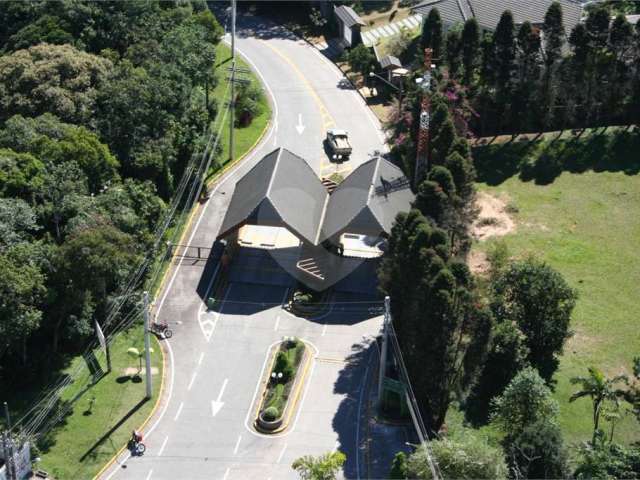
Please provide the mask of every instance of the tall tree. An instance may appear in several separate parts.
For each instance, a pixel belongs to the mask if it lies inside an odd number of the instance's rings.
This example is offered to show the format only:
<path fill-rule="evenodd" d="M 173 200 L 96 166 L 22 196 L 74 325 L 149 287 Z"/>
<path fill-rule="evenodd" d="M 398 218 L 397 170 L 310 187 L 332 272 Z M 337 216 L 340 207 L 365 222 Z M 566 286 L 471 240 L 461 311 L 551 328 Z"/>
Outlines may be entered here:
<path fill-rule="evenodd" d="M 590 397 L 592 402 L 592 418 L 594 428 L 592 442 L 595 446 L 597 436 L 600 428 L 600 419 L 604 408 L 607 402 L 613 402 L 618 403 L 625 393 L 622 389 L 615 387 L 620 383 L 627 383 L 628 379 L 626 375 L 618 375 L 612 378 L 607 378 L 602 371 L 594 367 L 589 367 L 588 372 L 588 376 L 584 377 L 581 376 L 572 378 L 570 383 L 580 386 L 580 390 L 571 395 L 569 401 L 572 402 L 584 397 Z"/>
<path fill-rule="evenodd" d="M 538 117 L 538 111 L 536 103 L 533 99 L 534 93 L 537 89 L 540 70 L 540 55 L 541 39 L 538 31 L 534 30 L 530 22 L 524 21 L 520 27 L 517 38 L 517 61 L 518 67 L 517 82 L 515 88 L 515 94 L 513 102 L 514 110 L 514 126 L 517 131 L 527 131 L 533 119 Z"/>
<path fill-rule="evenodd" d="M 432 8 L 422 26 L 422 31 L 420 44 L 422 49 L 429 48 L 433 49 L 433 58 L 437 60 L 441 58 L 443 39 L 443 29 L 440 14 L 437 8 Z M 420 55 L 420 59 L 422 62 L 422 55 Z"/>
<path fill-rule="evenodd" d="M 471 18 L 465 22 L 461 37 L 462 49 L 462 62 L 464 69 L 463 81 L 466 85 L 470 85 L 472 82 L 477 68 L 479 64 L 480 46 L 480 37 L 478 24 L 475 18 Z"/>
<path fill-rule="evenodd" d="M 526 344 L 529 350 L 529 361 L 546 381 L 550 381 L 558 365 L 558 356 L 562 351 L 564 343 L 570 335 L 569 325 L 571 316 L 577 297 L 577 292 L 568 286 L 562 275 L 546 264 L 533 259 L 513 262 L 496 280 L 492 286 L 493 293 L 492 308 L 498 321 L 514 321 L 526 337 Z"/>
<path fill-rule="evenodd" d="M 399 341 L 418 402 L 425 413 L 426 426 L 430 432 L 436 433 L 443 422 L 454 392 L 464 392 L 474 382 L 487 349 L 492 320 L 490 313 L 480 302 L 474 289 L 473 278 L 466 265 L 450 259 L 447 233 L 435 227 L 415 209 L 406 214 L 399 215 L 393 228 L 388 254 L 382 262 L 379 273 L 381 289 L 391 297 L 394 322 Z"/>
<path fill-rule="evenodd" d="M 551 130 L 552 124 L 555 120 L 556 113 L 554 109 L 558 92 L 558 69 L 562 56 L 562 50 L 565 40 L 565 32 L 562 8 L 559 2 L 554 1 L 549 7 L 545 15 L 542 31 L 544 36 L 544 68 L 541 93 L 542 101 L 543 128 Z"/>
<path fill-rule="evenodd" d="M 452 28 L 446 33 L 445 54 L 450 77 L 453 78 L 457 78 L 461 64 L 461 51 L 462 47 L 460 31 L 458 29 Z"/>
<path fill-rule="evenodd" d="M 292 468 L 297 471 L 302 480 L 335 480 L 336 477 L 346 460 L 346 456 L 340 451 L 327 453 L 319 457 L 305 456 L 297 459 L 292 463 Z"/>

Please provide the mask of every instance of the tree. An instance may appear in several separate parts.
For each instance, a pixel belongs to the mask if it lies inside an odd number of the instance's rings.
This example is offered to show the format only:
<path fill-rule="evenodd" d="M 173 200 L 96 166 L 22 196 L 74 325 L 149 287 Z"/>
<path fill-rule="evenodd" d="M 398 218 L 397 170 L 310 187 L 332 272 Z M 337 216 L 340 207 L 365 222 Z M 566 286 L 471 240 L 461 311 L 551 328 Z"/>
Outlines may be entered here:
<path fill-rule="evenodd" d="M 345 454 L 339 451 L 326 453 L 318 457 L 306 456 L 299 458 L 292 463 L 292 468 L 297 471 L 302 480 L 334 480 L 338 472 L 342 467 L 346 460 Z"/>
<path fill-rule="evenodd" d="M 514 435 L 508 435 L 504 443 L 505 453 L 514 478 L 533 479 L 546 479 L 569 478 L 568 453 L 563 441 L 561 429 L 555 422 L 551 422 L 545 419 L 537 421 L 527 426 L 521 431 Z"/>
<path fill-rule="evenodd" d="M 0 57 L 0 120 L 5 120 L 16 113 L 28 116 L 36 116 L 50 111 L 64 121 L 75 123 L 89 124 L 94 112 L 97 92 L 106 79 L 112 67 L 111 62 L 107 59 L 79 51 L 70 45 L 57 45 L 41 44 Z"/>
<path fill-rule="evenodd" d="M 581 446 L 579 450 L 580 456 L 579 462 L 573 477 L 580 480 L 593 479 L 635 479 L 640 478 L 640 450 L 637 446 L 631 447 L 627 447 L 613 443 L 608 443 L 600 441 L 595 447 L 589 443 Z"/>
<path fill-rule="evenodd" d="M 420 42 L 422 49 L 429 48 L 433 49 L 433 58 L 436 60 L 440 59 L 442 49 L 443 37 L 442 21 L 439 12 L 437 8 L 432 8 L 422 26 L 421 40 Z"/>
<path fill-rule="evenodd" d="M 456 78 L 460 69 L 461 61 L 462 44 L 460 31 L 457 29 L 451 29 L 447 32 L 445 46 L 446 57 L 450 78 Z"/>
<path fill-rule="evenodd" d="M 518 372 L 527 366 L 529 351 L 526 345 L 526 337 L 514 322 L 508 321 L 497 322 L 492 332 L 492 341 L 486 362 L 483 366 L 481 375 L 471 393 L 464 403 L 465 414 L 468 421 L 475 425 L 485 424 L 489 420 L 491 400 L 503 392 Z"/>
<path fill-rule="evenodd" d="M 527 131 L 532 118 L 536 118 L 535 112 L 537 112 L 536 101 L 533 97 L 538 85 L 538 81 L 540 70 L 540 56 L 541 40 L 538 31 L 534 30 L 530 22 L 524 21 L 520 27 L 517 38 L 517 57 L 518 69 L 517 82 L 515 88 L 515 94 L 513 102 L 515 115 L 514 127 L 518 129 L 513 131 Z"/>
<path fill-rule="evenodd" d="M 507 477 L 507 470 L 503 454 L 500 448 L 492 445 L 477 432 L 471 429 L 463 429 L 450 438 L 437 439 L 430 442 L 433 459 L 437 464 L 443 478 L 460 479 L 503 479 Z M 409 458 L 407 464 L 408 476 L 400 478 L 433 479 L 427 456 L 426 450 L 420 446 Z"/>
<path fill-rule="evenodd" d="M 407 454 L 401 451 L 396 454 L 393 459 L 389 474 L 389 479 L 396 480 L 402 480 L 408 478 Z"/>
<path fill-rule="evenodd" d="M 25 153 L 17 153 L 13 150 L 0 148 L 0 196 L 5 197 L 17 197 L 33 202 L 34 193 L 41 188 L 43 181 L 44 166 L 41 161 L 29 154 Z"/>
<path fill-rule="evenodd" d="M 471 85 L 479 63 L 480 47 L 480 30 L 477 22 L 475 18 L 471 18 L 465 22 L 461 38 L 462 48 L 462 62 L 464 69 L 463 82 L 467 85 Z"/>
<path fill-rule="evenodd" d="M 600 417 L 607 402 L 611 402 L 618 403 L 620 399 L 624 396 L 625 392 L 615 387 L 617 383 L 627 383 L 629 378 L 625 375 L 618 375 L 612 378 L 608 378 L 598 369 L 594 367 L 589 367 L 587 377 L 573 377 L 570 383 L 580 386 L 580 390 L 572 394 L 569 401 L 572 402 L 584 397 L 590 397 L 592 402 L 592 417 L 594 428 L 592 442 L 595 445 L 597 435 L 599 431 Z"/>
<path fill-rule="evenodd" d="M 529 350 L 528 362 L 538 370 L 540 374 L 546 381 L 550 381 L 558 365 L 558 356 L 562 351 L 564 343 L 570 335 L 569 325 L 572 313 L 577 297 L 577 292 L 568 286 L 562 275 L 544 263 L 530 258 L 522 261 L 513 262 L 492 284 L 492 309 L 497 321 L 513 321 L 526 337 L 526 344 Z"/>
<path fill-rule="evenodd" d="M 368 76 L 369 72 L 372 71 L 375 60 L 375 56 L 371 49 L 362 44 L 359 44 L 347 53 L 347 59 L 353 70 L 360 73 L 365 76 Z"/>
<path fill-rule="evenodd" d="M 542 79 L 542 85 L 541 96 L 543 108 L 541 109 L 544 117 L 543 124 L 545 128 L 549 128 L 552 121 L 554 121 L 554 112 L 552 107 L 555 106 L 558 90 L 558 79 L 557 72 L 560 61 L 562 57 L 562 50 L 565 39 L 565 33 L 562 8 L 559 2 L 553 2 L 549 7 L 545 15 L 542 31 L 545 39 L 544 46 L 544 71 Z"/>
<path fill-rule="evenodd" d="M 381 289 L 390 296 L 394 325 L 416 396 L 425 414 L 425 421 L 428 431 L 436 433 L 442 425 L 454 392 L 464 393 L 474 383 L 487 349 L 492 320 L 490 313 L 477 298 L 474 281 L 467 266 L 450 258 L 448 233 L 434 226 L 415 209 L 407 214 L 400 214 L 392 230 L 388 252 L 382 262 L 379 272 Z"/>
<path fill-rule="evenodd" d="M 625 399 L 629 402 L 638 421 L 640 421 L 640 357 L 635 357 L 633 360 L 633 382 L 628 390 L 625 395 Z"/>
<path fill-rule="evenodd" d="M 495 48 L 494 69 L 496 73 L 496 84 L 498 92 L 498 96 L 506 95 L 506 102 L 510 101 L 511 97 L 511 90 L 516 69 L 516 56 L 515 27 L 513 17 L 510 11 L 506 10 L 502 15 L 496 28 L 493 39 Z"/>
<path fill-rule="evenodd" d="M 261 87 L 252 83 L 250 84 L 242 84 L 238 90 L 236 100 L 236 108 L 235 113 L 238 124 L 243 127 L 249 125 L 254 118 L 262 113 L 262 103 L 264 100 L 264 95 Z"/>
<path fill-rule="evenodd" d="M 502 394 L 494 399 L 492 403 L 493 411 L 491 417 L 494 424 L 510 435 L 518 435 L 528 427 L 540 421 L 552 421 L 556 418 L 559 408 L 557 402 L 553 399 L 551 391 L 545 382 L 534 368 L 528 367 L 519 372 L 509 384 Z"/>
<path fill-rule="evenodd" d="M 39 229 L 36 220 L 36 216 L 34 211 L 27 203 L 20 199 L 0 198 L 0 252 L 16 244 L 30 240 L 31 234 Z"/>

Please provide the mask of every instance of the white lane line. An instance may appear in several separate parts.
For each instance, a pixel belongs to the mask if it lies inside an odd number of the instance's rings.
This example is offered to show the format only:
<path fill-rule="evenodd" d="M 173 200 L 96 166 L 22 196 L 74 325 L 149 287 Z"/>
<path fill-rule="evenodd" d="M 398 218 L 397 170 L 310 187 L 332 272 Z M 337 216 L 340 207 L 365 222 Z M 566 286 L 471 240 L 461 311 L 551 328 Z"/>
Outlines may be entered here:
<path fill-rule="evenodd" d="M 279 464 L 281 462 L 285 452 L 287 448 L 287 444 L 285 443 L 277 459 L 276 463 L 278 463 Z"/>
<path fill-rule="evenodd" d="M 224 480 L 226 480 L 227 479 L 230 472 L 230 468 L 227 468 L 224 474 L 223 479 Z"/>
<path fill-rule="evenodd" d="M 205 353 L 203 352 L 201 352 L 198 362 L 198 366 L 200 366 L 203 360 Z"/>
<path fill-rule="evenodd" d="M 181 402 L 178 409 L 176 414 L 174 418 L 174 421 L 177 421 L 182 411 L 184 404 L 184 402 Z"/>
<path fill-rule="evenodd" d="M 187 390 L 190 391 L 192 387 L 194 382 L 197 375 L 197 372 L 194 372 L 188 386 Z"/>
<path fill-rule="evenodd" d="M 323 329 L 321 335 L 321 336 L 325 336 L 327 329 L 327 323 L 325 323 L 323 327 Z"/>
<path fill-rule="evenodd" d="M 274 327 L 274 331 L 277 331 L 279 326 L 280 318 L 279 314 L 276 318 L 276 321 Z"/>
<path fill-rule="evenodd" d="M 167 435 L 164 440 L 158 453 L 158 456 L 162 456 L 163 453 L 169 438 Z"/>
<path fill-rule="evenodd" d="M 234 449 L 233 454 L 237 454 L 242 438 L 242 437 L 243 436 L 239 435 Z"/>
<path fill-rule="evenodd" d="M 146 477 L 146 480 L 150 480 L 152 476 L 153 470 L 151 469 L 148 473 Z"/>

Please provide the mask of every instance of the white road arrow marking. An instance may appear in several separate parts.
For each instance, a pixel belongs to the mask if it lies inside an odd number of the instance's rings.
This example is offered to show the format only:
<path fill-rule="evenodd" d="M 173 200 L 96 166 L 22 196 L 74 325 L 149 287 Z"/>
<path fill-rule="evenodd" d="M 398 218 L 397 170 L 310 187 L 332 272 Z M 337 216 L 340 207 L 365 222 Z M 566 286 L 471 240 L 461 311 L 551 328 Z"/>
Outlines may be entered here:
<path fill-rule="evenodd" d="M 222 386 L 219 394 L 217 399 L 216 400 L 212 400 L 211 404 L 212 406 L 212 415 L 215 417 L 219 412 L 225 403 L 221 401 L 223 394 L 228 382 L 228 379 L 225 379 Z"/>
<path fill-rule="evenodd" d="M 301 135 L 306 127 L 302 124 L 302 118 L 300 113 L 298 116 L 298 125 L 295 127 L 298 133 Z"/>

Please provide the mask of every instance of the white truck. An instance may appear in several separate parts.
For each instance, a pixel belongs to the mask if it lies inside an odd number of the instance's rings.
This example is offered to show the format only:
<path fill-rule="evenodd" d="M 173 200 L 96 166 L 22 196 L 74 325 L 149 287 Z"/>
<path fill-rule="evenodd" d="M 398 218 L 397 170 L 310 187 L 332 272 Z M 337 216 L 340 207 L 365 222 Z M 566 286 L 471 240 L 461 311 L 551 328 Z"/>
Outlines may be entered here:
<path fill-rule="evenodd" d="M 347 131 L 340 129 L 327 129 L 326 142 L 334 160 L 347 160 L 353 151 L 349 141 Z"/>

